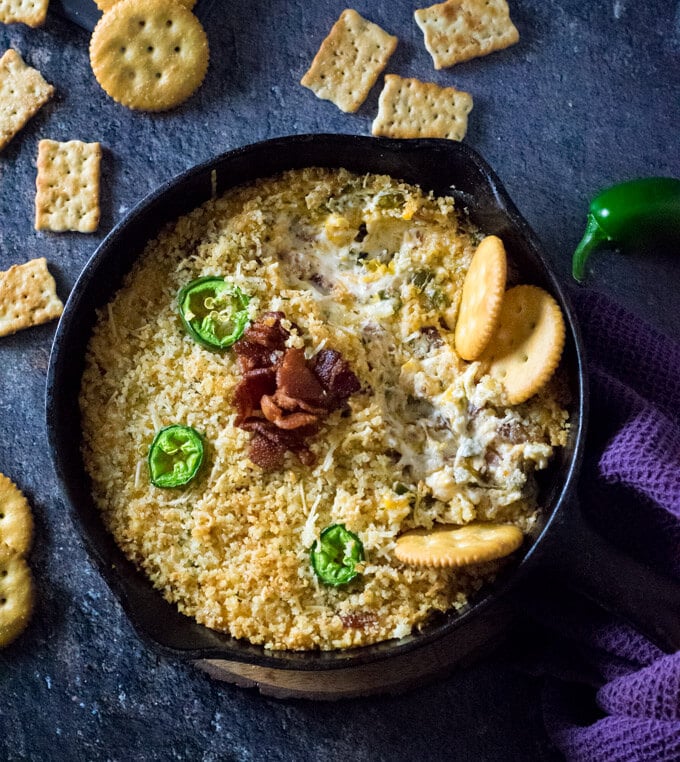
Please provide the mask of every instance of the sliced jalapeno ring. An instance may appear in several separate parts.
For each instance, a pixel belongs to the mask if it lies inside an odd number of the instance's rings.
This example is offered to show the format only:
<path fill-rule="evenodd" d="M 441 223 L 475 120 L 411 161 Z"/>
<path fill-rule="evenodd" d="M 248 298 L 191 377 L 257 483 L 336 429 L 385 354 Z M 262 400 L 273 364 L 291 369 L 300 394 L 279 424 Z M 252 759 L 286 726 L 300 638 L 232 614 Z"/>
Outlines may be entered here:
<path fill-rule="evenodd" d="M 242 335 L 249 321 L 248 306 L 251 297 L 234 284 L 219 276 L 207 276 L 192 281 L 182 288 L 178 296 L 179 311 L 183 325 L 192 338 L 205 347 L 221 350 L 230 348 Z"/>
<path fill-rule="evenodd" d="M 191 427 L 179 424 L 174 424 L 158 430 L 150 447 L 148 458 L 151 482 L 157 487 L 168 488 L 179 487 L 185 485 L 195 477 L 202 464 L 204 455 L 204 448 L 201 436 Z"/>
<path fill-rule="evenodd" d="M 344 585 L 357 577 L 360 572 L 356 569 L 356 565 L 364 560 L 364 551 L 362 542 L 357 535 L 349 531 L 341 524 L 335 524 L 329 526 L 322 531 L 318 539 L 312 546 L 310 554 L 312 567 L 316 574 L 323 583 L 332 586 Z"/>

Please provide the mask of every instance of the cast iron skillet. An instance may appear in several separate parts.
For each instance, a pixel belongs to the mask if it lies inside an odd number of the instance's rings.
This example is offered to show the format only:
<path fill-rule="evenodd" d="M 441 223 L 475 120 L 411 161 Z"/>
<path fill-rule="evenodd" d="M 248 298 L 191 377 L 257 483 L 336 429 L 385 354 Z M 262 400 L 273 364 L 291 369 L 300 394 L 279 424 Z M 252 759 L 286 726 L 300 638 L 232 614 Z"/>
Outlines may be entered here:
<path fill-rule="evenodd" d="M 276 139 L 230 151 L 171 180 L 145 199 L 107 236 L 84 269 L 69 298 L 54 339 L 47 381 L 46 408 L 48 437 L 55 468 L 75 522 L 90 554 L 143 640 L 166 653 L 191 660 L 207 658 L 229 660 L 282 669 L 321 670 L 355 666 L 401 654 L 454 634 L 461 646 L 479 634 L 480 622 L 493 621 L 495 609 L 528 573 L 551 571 L 566 577 L 589 596 L 625 617 L 667 651 L 680 647 L 680 588 L 607 545 L 584 523 L 576 502 L 575 485 L 583 452 L 587 415 L 587 382 L 581 337 L 569 300 L 549 266 L 538 241 L 488 165 L 468 146 L 449 141 L 425 140 L 402 141 L 343 135 L 303 135 Z M 463 612 L 438 616 L 420 634 L 361 648 L 324 652 L 270 651 L 213 631 L 176 612 L 123 555 L 104 528 L 91 497 L 90 484 L 80 455 L 78 396 L 86 346 L 95 320 L 95 310 L 109 301 L 145 245 L 162 226 L 230 187 L 287 169 L 309 166 L 344 167 L 352 171 L 386 173 L 440 193 L 453 193 L 483 232 L 500 236 L 523 275 L 523 281 L 543 286 L 558 299 L 565 316 L 568 334 L 564 358 L 574 397 L 571 438 L 541 482 L 541 499 L 545 509 L 534 536 L 526 540 L 517 562 L 481 593 Z"/>

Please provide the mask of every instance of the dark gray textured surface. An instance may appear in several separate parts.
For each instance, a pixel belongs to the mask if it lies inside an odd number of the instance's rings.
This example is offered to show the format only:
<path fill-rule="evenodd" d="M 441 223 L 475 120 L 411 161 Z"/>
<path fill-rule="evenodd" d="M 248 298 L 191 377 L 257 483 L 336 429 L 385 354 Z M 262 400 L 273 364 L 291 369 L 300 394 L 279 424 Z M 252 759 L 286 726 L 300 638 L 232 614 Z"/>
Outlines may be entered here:
<path fill-rule="evenodd" d="M 557 757 L 541 726 L 539 682 L 514 669 L 505 653 L 407 695 L 330 704 L 270 700 L 250 691 L 215 683 L 193 669 L 155 656 L 139 643 L 101 579 L 94 572 L 62 506 L 47 451 L 43 419 L 44 381 L 54 324 L 0 339 L 0 470 L 21 485 L 34 507 L 37 539 L 31 557 L 39 600 L 32 625 L 20 640 L 0 653 L 0 759 L 61 760 L 401 759 L 550 760 Z M 283 134 L 322 131 L 368 134 L 377 107 L 378 87 L 356 115 L 345 115 L 297 84 L 318 45 L 346 3 L 323 0 L 313 3 L 253 0 L 249 5 L 207 0 L 196 7 L 209 35 L 212 54 L 208 77 L 199 92 L 182 107 L 161 116 L 132 113 L 114 103 L 98 88 L 87 63 L 88 34 L 52 13 L 42 30 L 0 25 L 0 52 L 12 45 L 54 85 L 58 93 L 0 155 L 0 268 L 45 255 L 65 300 L 79 272 L 104 235 L 146 193 L 188 166 L 237 145 Z M 466 141 L 488 159 L 547 248 L 559 273 L 567 280 L 571 252 L 581 233 L 588 197 L 610 182 L 653 173 L 680 176 L 680 10 L 674 2 L 515 0 L 510 7 L 522 38 L 518 46 L 436 73 L 411 15 L 418 2 L 359 2 L 353 7 L 401 38 L 388 71 L 467 89 L 476 99 Z M 32 224 L 37 141 L 42 138 L 99 140 L 104 144 L 102 224 L 96 235 L 35 233 Z M 656 250 L 644 256 L 602 255 L 592 261 L 591 285 L 606 292 L 668 332 L 680 335 L 680 263 L 677 252 Z"/>

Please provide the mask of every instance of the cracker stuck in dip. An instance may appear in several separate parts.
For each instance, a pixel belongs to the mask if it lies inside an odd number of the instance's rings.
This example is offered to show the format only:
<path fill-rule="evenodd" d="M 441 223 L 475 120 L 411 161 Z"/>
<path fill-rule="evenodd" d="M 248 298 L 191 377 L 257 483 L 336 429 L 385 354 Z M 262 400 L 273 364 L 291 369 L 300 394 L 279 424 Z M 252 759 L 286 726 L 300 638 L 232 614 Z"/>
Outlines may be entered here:
<path fill-rule="evenodd" d="M 559 372 L 526 402 L 512 406 L 500 381 L 485 372 L 482 362 L 466 362 L 456 354 L 453 330 L 465 275 L 483 232 L 474 229 L 450 198 L 440 198 L 388 177 L 314 168 L 294 171 L 231 190 L 169 226 L 151 243 L 110 303 L 101 310 L 88 349 L 80 399 L 84 459 L 104 522 L 122 549 L 179 610 L 207 626 L 273 649 L 340 649 L 408 635 L 437 611 L 459 609 L 504 563 L 496 560 L 453 567 L 409 565 L 395 556 L 396 538 L 411 530 L 477 522 L 515 526 L 526 536 L 540 512 L 533 472 L 547 467 L 555 448 L 565 444 L 568 421 Z M 175 488 L 159 488 L 150 482 L 148 454 L 157 432 L 175 424 L 196 433 L 168 444 L 161 465 L 167 473 L 192 473 Z M 204 458 L 196 468 L 196 438 L 203 444 Z M 188 283 L 201 298 L 186 301 Z"/>

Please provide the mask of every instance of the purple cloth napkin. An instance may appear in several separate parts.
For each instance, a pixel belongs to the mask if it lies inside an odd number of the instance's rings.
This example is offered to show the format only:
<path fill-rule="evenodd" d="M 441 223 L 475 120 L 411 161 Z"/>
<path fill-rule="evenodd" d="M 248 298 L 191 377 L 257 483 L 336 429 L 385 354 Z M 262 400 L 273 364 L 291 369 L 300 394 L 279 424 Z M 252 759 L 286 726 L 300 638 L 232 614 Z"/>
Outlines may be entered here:
<path fill-rule="evenodd" d="M 572 295 L 583 332 L 589 367 L 591 394 L 591 418 L 580 492 L 583 511 L 601 534 L 633 556 L 669 576 L 680 579 L 680 346 L 601 295 L 581 288 Z M 549 603 L 541 601 L 539 617 L 553 633 L 544 701 L 544 714 L 547 731 L 567 760 L 620 762 L 633 760 L 680 761 L 680 652 L 667 656 L 635 630 L 575 595 Z"/>

